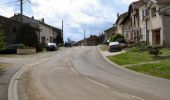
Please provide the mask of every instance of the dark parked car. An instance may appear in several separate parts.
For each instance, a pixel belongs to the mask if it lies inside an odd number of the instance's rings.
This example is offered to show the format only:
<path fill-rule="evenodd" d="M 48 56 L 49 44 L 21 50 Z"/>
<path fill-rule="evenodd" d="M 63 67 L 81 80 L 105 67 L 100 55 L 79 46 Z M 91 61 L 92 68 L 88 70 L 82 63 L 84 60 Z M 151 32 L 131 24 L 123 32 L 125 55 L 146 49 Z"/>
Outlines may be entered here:
<path fill-rule="evenodd" d="M 72 44 L 70 43 L 65 43 L 64 46 L 67 47 L 72 47 Z"/>
<path fill-rule="evenodd" d="M 17 49 L 23 47 L 23 44 L 13 44 L 8 46 L 7 47 L 7 48 L 3 50 L 0 51 L 1 54 L 16 54 L 17 53 Z"/>
<path fill-rule="evenodd" d="M 111 52 L 116 51 L 121 51 L 121 47 L 119 42 L 110 42 L 109 45 L 109 50 L 107 51 Z"/>
<path fill-rule="evenodd" d="M 57 43 L 48 43 L 46 48 L 48 52 L 49 51 L 56 51 L 58 48 L 56 44 Z"/>

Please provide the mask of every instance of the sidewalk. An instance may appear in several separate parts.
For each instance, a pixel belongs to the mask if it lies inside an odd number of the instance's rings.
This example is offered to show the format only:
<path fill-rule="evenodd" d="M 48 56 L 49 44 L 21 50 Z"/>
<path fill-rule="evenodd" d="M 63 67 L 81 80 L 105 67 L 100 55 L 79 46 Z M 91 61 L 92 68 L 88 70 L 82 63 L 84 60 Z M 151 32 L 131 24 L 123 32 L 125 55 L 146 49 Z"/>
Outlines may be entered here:
<path fill-rule="evenodd" d="M 127 52 L 124 50 L 118 52 L 114 52 L 102 51 L 101 52 L 105 57 L 110 56 L 118 55 L 119 54 Z"/>

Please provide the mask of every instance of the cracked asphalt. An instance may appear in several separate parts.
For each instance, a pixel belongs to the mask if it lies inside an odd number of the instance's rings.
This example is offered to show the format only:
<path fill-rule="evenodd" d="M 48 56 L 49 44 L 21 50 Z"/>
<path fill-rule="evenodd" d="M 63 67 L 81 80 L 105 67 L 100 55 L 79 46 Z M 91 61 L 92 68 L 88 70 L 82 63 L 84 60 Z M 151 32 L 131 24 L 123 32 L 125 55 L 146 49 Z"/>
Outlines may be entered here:
<path fill-rule="evenodd" d="M 145 75 L 139 74 L 134 73 L 112 65 L 105 61 L 100 54 L 96 47 L 75 47 L 71 48 L 63 48 L 58 51 L 52 52 L 44 56 L 44 57 L 49 59 L 39 64 L 30 67 L 27 72 L 23 74 L 19 83 L 19 91 L 18 93 L 20 100 L 169 100 L 170 96 L 170 81 L 165 79 L 156 78 Z"/>

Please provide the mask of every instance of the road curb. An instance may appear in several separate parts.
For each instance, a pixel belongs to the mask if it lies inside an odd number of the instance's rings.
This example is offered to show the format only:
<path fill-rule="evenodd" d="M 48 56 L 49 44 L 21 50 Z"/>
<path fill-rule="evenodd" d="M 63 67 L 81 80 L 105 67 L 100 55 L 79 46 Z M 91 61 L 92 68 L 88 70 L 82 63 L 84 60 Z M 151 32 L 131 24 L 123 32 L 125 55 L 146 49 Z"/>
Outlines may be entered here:
<path fill-rule="evenodd" d="M 22 68 L 17 72 L 15 74 L 11 79 L 8 89 L 8 100 L 18 100 L 17 87 L 18 89 L 18 81 L 21 75 L 26 71 L 27 71 L 28 68 L 24 67 Z"/>
<path fill-rule="evenodd" d="M 110 64 L 121 69 L 126 71 L 132 73 L 136 74 L 140 76 L 154 78 L 152 79 L 157 79 L 163 81 L 169 82 L 170 84 L 170 80 L 162 78 L 152 76 L 138 72 L 131 70 L 128 69 L 115 63 L 111 61 L 105 56 L 104 55 L 100 49 L 99 46 L 101 45 L 98 45 L 97 48 L 99 52 L 104 59 L 106 61 Z"/>
<path fill-rule="evenodd" d="M 36 62 L 26 65 L 22 66 L 24 67 L 21 66 L 22 68 L 14 74 L 10 81 L 8 89 L 8 100 L 19 100 L 18 95 L 18 83 L 19 79 L 23 73 L 27 71 L 29 67 L 36 65 L 44 61 L 51 60 L 49 59 L 43 59 L 41 60 L 40 60 Z"/>

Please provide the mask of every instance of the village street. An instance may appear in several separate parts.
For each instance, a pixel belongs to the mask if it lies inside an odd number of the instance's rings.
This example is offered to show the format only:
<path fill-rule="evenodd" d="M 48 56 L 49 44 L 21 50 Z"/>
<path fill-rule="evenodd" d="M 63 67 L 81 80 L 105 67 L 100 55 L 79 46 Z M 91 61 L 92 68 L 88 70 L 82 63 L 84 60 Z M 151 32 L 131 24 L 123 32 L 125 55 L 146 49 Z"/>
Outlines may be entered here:
<path fill-rule="evenodd" d="M 27 71 L 22 75 L 19 81 L 18 91 L 18 95 L 20 100 L 168 100 L 170 97 L 169 92 L 170 94 L 170 81 L 163 79 L 155 78 L 141 74 L 137 74 L 118 67 L 112 65 L 103 59 L 96 47 L 75 47 L 71 48 L 62 48 L 58 51 L 53 52 L 46 54 L 46 60 L 42 62 L 35 65 L 29 67 Z"/>

